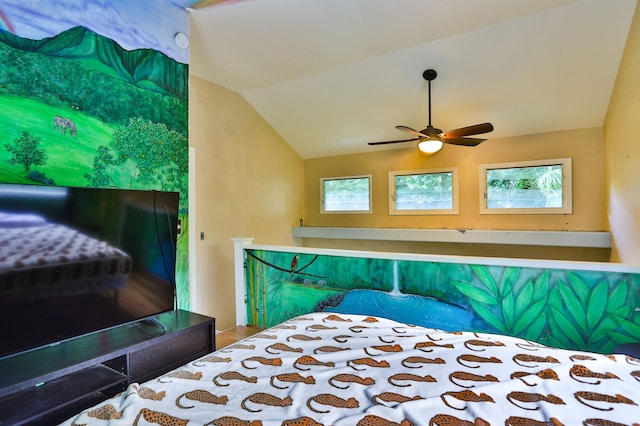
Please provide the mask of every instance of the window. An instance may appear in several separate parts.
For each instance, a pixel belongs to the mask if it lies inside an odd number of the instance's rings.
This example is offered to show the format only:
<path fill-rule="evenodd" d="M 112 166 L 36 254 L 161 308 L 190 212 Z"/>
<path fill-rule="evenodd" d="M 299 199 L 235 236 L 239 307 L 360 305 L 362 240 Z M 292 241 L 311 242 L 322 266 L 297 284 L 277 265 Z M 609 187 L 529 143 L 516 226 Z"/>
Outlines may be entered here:
<path fill-rule="evenodd" d="M 567 158 L 513 163 L 492 164 L 480 165 L 481 194 L 480 209 L 480 214 L 566 214 L 572 212 L 571 171 L 571 159 Z"/>
<path fill-rule="evenodd" d="M 458 168 L 449 168 L 422 170 L 400 171 L 389 171 L 389 215 L 416 215 L 439 214 L 458 214 Z"/>
<path fill-rule="evenodd" d="M 325 178 L 321 178 L 321 213 L 371 213 L 371 176 L 353 176 L 355 177 Z"/>

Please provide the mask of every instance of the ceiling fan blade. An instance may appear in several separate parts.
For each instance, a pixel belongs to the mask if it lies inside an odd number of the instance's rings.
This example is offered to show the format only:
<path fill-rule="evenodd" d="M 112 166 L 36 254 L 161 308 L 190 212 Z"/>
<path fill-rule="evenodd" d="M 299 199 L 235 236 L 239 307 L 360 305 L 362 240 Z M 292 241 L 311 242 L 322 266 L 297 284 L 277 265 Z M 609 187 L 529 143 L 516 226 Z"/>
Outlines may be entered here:
<path fill-rule="evenodd" d="M 494 130 L 492 123 L 482 123 L 484 124 L 479 124 L 461 128 L 448 131 L 444 132 L 439 135 L 442 139 L 458 138 L 491 132 Z"/>
<path fill-rule="evenodd" d="M 460 137 L 458 138 L 448 138 L 442 139 L 442 142 L 449 144 L 463 146 L 475 146 L 486 140 L 487 139 L 472 138 L 468 138 Z"/>
<path fill-rule="evenodd" d="M 368 145 L 379 145 L 390 144 L 406 142 L 413 141 L 417 141 L 420 139 L 418 138 L 413 138 L 415 139 L 397 140 L 389 141 L 373 142 L 369 142 Z"/>
<path fill-rule="evenodd" d="M 424 134 L 411 128 L 407 126 L 398 125 L 397 127 L 396 125 L 396 129 L 412 134 L 419 137 L 429 137 L 429 135 Z"/>

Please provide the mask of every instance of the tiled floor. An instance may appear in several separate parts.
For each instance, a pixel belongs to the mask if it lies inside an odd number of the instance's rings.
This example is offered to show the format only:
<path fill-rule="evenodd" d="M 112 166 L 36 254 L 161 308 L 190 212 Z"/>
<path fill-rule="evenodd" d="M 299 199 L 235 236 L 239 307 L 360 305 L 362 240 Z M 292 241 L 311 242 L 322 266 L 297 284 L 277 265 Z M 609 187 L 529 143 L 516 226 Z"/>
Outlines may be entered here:
<path fill-rule="evenodd" d="M 220 349 L 224 347 L 234 343 L 246 337 L 248 337 L 263 330 L 259 327 L 251 326 L 238 326 L 222 331 L 216 334 L 216 349 Z"/>

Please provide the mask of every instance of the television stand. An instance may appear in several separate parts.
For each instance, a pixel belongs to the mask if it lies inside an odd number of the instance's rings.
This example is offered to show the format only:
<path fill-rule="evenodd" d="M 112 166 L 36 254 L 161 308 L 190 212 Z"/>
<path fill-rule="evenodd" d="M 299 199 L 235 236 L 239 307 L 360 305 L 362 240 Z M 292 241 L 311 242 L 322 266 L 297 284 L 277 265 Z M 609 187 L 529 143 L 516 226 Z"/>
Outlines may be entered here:
<path fill-rule="evenodd" d="M 126 389 L 129 384 L 143 382 L 163 374 L 210 352 L 215 349 L 215 319 L 181 310 L 162 313 L 153 319 L 154 330 L 140 326 L 140 321 L 89 334 L 52 345 L 0 359 L 0 424 L 23 425 L 43 425 L 58 424 L 71 416 L 104 400 Z M 164 334 L 157 334 L 157 323 L 163 328 Z"/>

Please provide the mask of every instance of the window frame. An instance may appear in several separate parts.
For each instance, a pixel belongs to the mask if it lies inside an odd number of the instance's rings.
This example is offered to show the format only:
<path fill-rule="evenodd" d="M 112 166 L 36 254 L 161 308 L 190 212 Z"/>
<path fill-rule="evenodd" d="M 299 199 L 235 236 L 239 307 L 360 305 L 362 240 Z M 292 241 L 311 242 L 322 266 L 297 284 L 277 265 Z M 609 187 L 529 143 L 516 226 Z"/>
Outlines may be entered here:
<path fill-rule="evenodd" d="M 448 167 L 425 169 L 394 171 L 388 171 L 389 181 L 389 215 L 455 215 L 459 214 L 459 174 L 457 165 L 452 167 Z M 399 176 L 437 174 L 443 173 L 451 173 L 452 177 L 452 208 L 448 209 L 428 209 L 406 210 L 398 210 L 396 207 L 396 177 Z"/>
<path fill-rule="evenodd" d="M 485 164 L 479 165 L 480 199 L 480 214 L 533 214 L 537 215 L 544 214 L 572 214 L 572 158 L 557 158 L 553 159 Z M 562 207 L 542 207 L 520 208 L 488 208 L 488 189 L 487 170 L 550 166 L 556 166 L 558 165 L 562 166 Z"/>
<path fill-rule="evenodd" d="M 370 214 L 373 212 L 372 195 L 372 175 L 356 175 L 352 176 L 330 177 L 320 178 L 320 214 Z M 364 179 L 364 178 L 368 179 L 368 210 L 325 210 L 325 195 L 324 190 L 326 181 L 344 180 L 355 179 Z"/>

